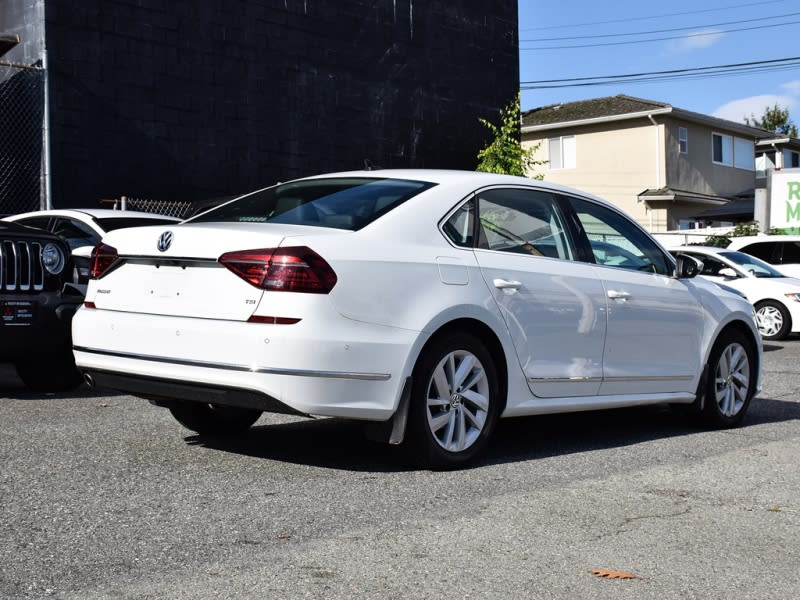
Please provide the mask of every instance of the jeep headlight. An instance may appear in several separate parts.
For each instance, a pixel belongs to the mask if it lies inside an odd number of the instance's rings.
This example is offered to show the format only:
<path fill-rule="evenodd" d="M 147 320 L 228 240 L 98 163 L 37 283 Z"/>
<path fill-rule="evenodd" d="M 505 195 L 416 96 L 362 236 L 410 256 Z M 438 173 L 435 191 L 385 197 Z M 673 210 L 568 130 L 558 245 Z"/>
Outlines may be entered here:
<path fill-rule="evenodd" d="M 63 252 L 55 243 L 47 243 L 42 250 L 42 259 L 43 265 L 47 272 L 53 275 L 58 275 L 63 271 L 65 264 L 65 257 Z"/>

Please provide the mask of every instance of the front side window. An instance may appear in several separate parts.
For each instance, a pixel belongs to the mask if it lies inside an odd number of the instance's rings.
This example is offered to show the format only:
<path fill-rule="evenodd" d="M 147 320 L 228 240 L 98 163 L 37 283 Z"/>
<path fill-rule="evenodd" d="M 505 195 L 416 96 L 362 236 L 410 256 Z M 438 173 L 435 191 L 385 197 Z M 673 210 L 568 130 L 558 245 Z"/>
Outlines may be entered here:
<path fill-rule="evenodd" d="M 784 168 L 800 168 L 800 153 L 793 151 L 787 150 L 783 150 L 783 162 Z"/>
<path fill-rule="evenodd" d="M 678 132 L 679 150 L 680 154 L 688 154 L 688 129 L 685 127 L 679 127 Z"/>
<path fill-rule="evenodd" d="M 357 231 L 392 210 L 412 197 L 436 185 L 430 182 L 394 179 L 353 177 L 349 178 L 323 178 L 291 182 L 254 192 L 218 207 L 189 220 L 191 222 L 233 222 L 276 223 L 298 225 L 308 225 Z"/>
<path fill-rule="evenodd" d="M 789 241 L 782 243 L 782 250 L 781 263 L 783 264 L 800 263 L 800 242 Z"/>
<path fill-rule="evenodd" d="M 594 262 L 604 266 L 667 275 L 672 273 L 672 263 L 649 236 L 627 217 L 602 205 L 576 198 L 570 198 L 580 225 L 589 241 Z"/>
<path fill-rule="evenodd" d="M 576 142 L 574 134 L 573 136 L 563 136 L 548 139 L 548 155 L 549 159 L 548 164 L 550 170 L 568 169 L 572 169 L 576 167 Z"/>
<path fill-rule="evenodd" d="M 549 193 L 535 190 L 511 189 L 493 189 L 478 194 L 478 209 L 479 221 L 477 247 L 490 250 L 572 260 L 573 254 L 555 196 Z"/>

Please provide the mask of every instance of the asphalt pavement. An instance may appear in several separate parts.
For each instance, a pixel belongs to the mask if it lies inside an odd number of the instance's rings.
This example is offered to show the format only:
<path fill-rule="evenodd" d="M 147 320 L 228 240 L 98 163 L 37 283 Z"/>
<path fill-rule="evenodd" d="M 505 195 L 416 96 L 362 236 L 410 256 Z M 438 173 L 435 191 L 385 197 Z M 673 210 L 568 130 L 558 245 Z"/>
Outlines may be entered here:
<path fill-rule="evenodd" d="M 409 469 L 391 448 L 365 440 L 357 423 L 265 415 L 249 433 L 233 441 L 206 441 L 181 428 L 166 411 L 131 396 L 98 394 L 84 387 L 72 394 L 46 395 L 27 392 L 8 367 L 0 367 L 0 598 L 129 599 L 293 598 L 748 599 L 796 599 L 800 594 L 800 338 L 766 345 L 763 392 L 753 403 L 741 429 L 708 432 L 664 407 L 503 420 L 484 459 L 472 468 L 451 473 Z"/>

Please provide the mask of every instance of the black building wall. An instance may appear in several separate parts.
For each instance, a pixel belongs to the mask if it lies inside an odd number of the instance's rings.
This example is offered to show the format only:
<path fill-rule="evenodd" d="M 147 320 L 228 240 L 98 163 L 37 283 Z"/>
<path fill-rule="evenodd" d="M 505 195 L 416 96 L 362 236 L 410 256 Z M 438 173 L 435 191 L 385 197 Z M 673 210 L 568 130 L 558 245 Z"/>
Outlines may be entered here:
<path fill-rule="evenodd" d="M 478 117 L 496 119 L 498 109 L 512 100 L 518 89 L 517 5 L 515 0 L 450 0 L 418 2 L 411 0 L 44 0 L 49 71 L 53 205 L 57 207 L 95 205 L 98 199 L 124 195 L 170 200 L 194 200 L 246 191 L 298 176 L 328 171 L 361 168 L 365 159 L 386 167 L 475 168 L 476 154 L 488 137 Z"/>

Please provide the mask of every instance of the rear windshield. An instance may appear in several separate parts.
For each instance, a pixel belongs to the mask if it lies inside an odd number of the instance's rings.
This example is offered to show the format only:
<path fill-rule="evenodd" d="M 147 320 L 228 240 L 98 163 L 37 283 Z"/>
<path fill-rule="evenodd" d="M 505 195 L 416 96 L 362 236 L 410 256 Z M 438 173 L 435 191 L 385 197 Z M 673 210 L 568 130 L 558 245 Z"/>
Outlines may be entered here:
<path fill-rule="evenodd" d="M 433 183 L 409 180 L 370 178 L 331 178 L 291 182 L 255 192 L 193 218 L 191 222 L 250 222 L 307 225 L 353 230 L 360 229 L 419 193 L 434 186 Z"/>
<path fill-rule="evenodd" d="M 143 218 L 137 217 L 133 218 L 119 217 L 112 217 L 108 218 L 101 218 L 95 219 L 102 229 L 107 232 L 123 228 L 143 226 L 154 225 L 159 225 L 174 224 L 178 222 L 173 219 L 149 218 Z"/>

